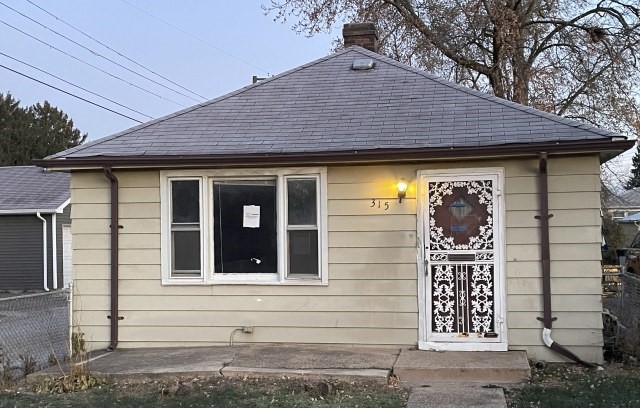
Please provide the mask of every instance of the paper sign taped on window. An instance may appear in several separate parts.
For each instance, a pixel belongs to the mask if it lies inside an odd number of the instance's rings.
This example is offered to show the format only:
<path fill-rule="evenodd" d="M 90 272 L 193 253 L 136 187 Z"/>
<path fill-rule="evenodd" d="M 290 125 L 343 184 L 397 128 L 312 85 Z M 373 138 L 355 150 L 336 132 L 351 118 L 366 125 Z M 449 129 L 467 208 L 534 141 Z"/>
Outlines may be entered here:
<path fill-rule="evenodd" d="M 243 227 L 248 228 L 260 228 L 260 206 L 250 205 L 246 205 L 242 207 L 244 208 L 243 217 Z"/>

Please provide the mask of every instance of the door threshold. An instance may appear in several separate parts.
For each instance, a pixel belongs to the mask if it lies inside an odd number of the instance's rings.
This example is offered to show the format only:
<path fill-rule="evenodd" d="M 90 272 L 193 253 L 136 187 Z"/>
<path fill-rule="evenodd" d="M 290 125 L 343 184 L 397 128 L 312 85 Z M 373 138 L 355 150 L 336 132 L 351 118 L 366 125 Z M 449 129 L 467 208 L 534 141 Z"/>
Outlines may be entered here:
<path fill-rule="evenodd" d="M 417 347 L 421 350 L 444 351 L 508 351 L 508 343 L 469 343 L 455 342 L 457 343 L 432 342 L 426 341 L 428 342 L 419 342 Z"/>

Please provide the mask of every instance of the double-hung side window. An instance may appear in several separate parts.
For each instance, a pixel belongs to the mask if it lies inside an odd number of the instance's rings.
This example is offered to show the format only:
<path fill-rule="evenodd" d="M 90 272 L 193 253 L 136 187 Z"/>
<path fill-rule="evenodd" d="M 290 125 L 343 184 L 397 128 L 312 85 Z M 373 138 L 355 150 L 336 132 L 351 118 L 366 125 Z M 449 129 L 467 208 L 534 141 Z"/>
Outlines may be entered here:
<path fill-rule="evenodd" d="M 287 210 L 286 208 L 287 221 L 286 225 L 288 246 L 287 250 L 288 263 L 287 268 L 288 276 L 318 275 L 319 262 L 318 197 L 317 179 L 300 177 L 286 177 L 286 184 Z"/>
<path fill-rule="evenodd" d="M 200 277 L 202 268 L 201 251 L 201 241 L 200 210 L 201 206 L 200 199 L 200 180 L 185 180 L 178 179 L 170 181 L 171 203 L 171 223 L 170 227 L 171 253 L 171 277 Z"/>
<path fill-rule="evenodd" d="M 326 169 L 281 169 L 271 170 L 168 171 L 162 172 L 162 253 L 163 284 L 223 283 L 322 284 L 327 282 L 326 237 Z"/>

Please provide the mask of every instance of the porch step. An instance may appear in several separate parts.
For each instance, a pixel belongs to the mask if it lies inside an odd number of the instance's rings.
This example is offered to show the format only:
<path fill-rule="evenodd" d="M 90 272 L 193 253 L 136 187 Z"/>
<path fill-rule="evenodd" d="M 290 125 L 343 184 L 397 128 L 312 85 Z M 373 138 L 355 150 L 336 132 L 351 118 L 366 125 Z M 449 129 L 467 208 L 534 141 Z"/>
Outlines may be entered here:
<path fill-rule="evenodd" d="M 522 382 L 530 378 L 531 372 L 526 353 L 522 351 L 494 352 L 475 352 L 431 351 L 402 349 L 397 361 L 393 368 L 393 372 L 401 382 L 409 384 L 427 384 L 433 382 L 480 383 L 488 384 L 507 383 L 517 383 Z"/>

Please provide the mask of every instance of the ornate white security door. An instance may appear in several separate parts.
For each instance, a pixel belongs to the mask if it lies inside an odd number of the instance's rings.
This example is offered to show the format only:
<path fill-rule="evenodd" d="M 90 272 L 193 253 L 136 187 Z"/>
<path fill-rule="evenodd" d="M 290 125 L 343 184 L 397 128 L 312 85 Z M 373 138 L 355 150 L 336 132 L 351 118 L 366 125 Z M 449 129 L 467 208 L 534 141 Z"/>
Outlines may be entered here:
<path fill-rule="evenodd" d="M 466 169 L 465 173 L 453 174 L 427 172 L 422 176 L 423 199 L 422 212 L 424 253 L 425 291 L 425 306 L 423 316 L 426 321 L 426 348 L 457 350 L 506 350 L 503 322 L 502 253 L 500 228 L 502 210 L 500 193 L 501 171 L 479 171 L 475 173 Z"/>

